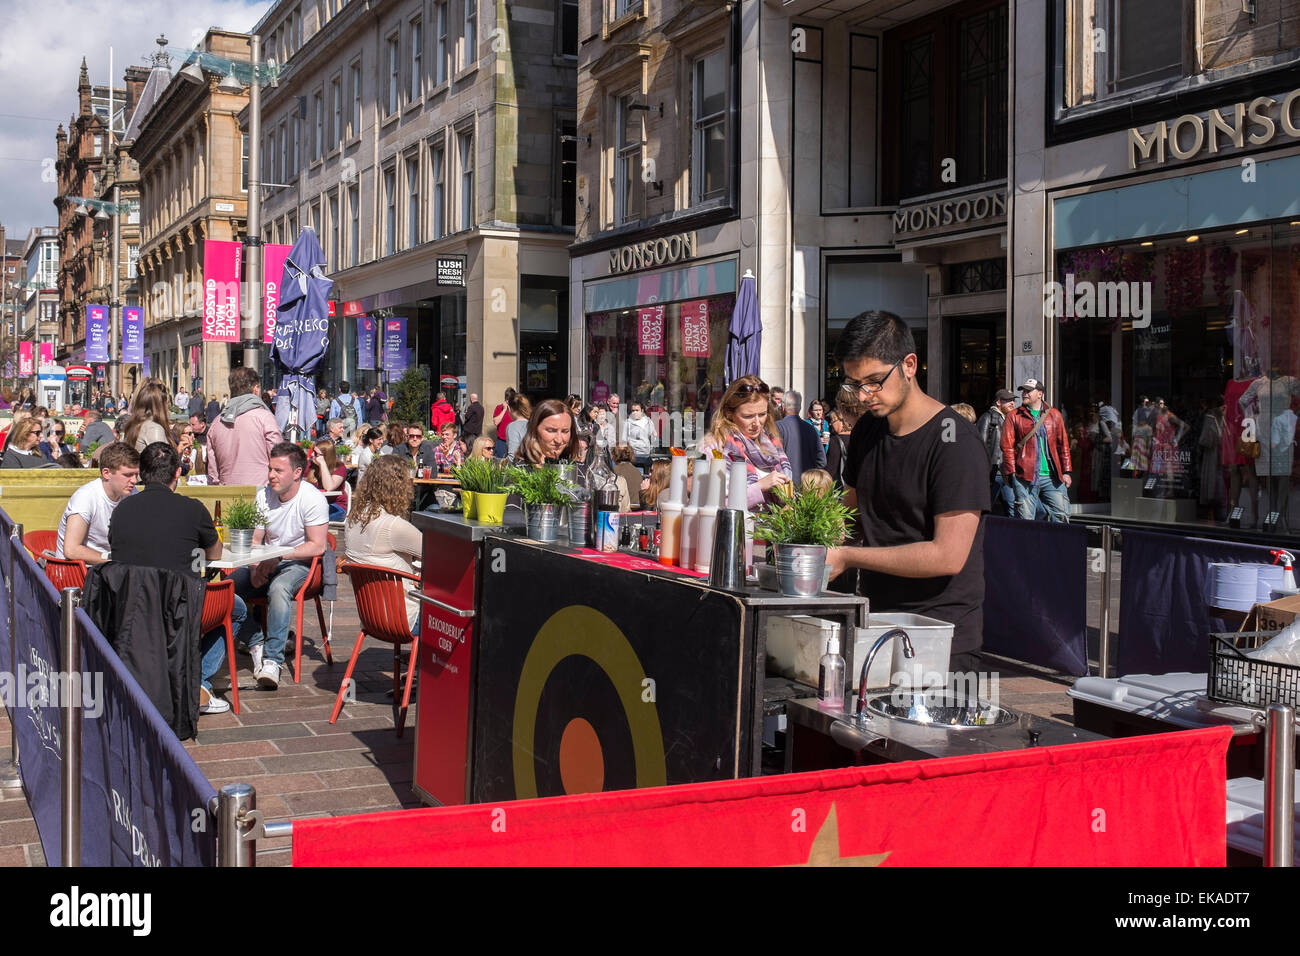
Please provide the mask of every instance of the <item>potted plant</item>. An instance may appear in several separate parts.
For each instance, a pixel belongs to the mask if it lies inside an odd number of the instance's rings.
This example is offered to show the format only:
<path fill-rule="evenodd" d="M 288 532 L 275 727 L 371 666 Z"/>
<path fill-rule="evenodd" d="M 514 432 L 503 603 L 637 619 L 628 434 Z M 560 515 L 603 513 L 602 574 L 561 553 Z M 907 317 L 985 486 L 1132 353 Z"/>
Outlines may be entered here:
<path fill-rule="evenodd" d="M 503 522 L 509 477 L 499 465 L 493 461 L 480 458 L 466 460 L 461 465 L 452 467 L 451 472 L 461 485 L 462 507 L 464 516 L 467 520 L 475 518 L 484 523 L 498 525 Z"/>
<path fill-rule="evenodd" d="M 511 486 L 524 502 L 528 537 L 544 542 L 555 542 L 558 538 L 559 516 L 560 508 L 569 503 L 575 486 L 564 478 L 561 470 L 549 468 L 516 467 L 511 469 Z"/>
<path fill-rule="evenodd" d="M 833 487 L 823 490 L 816 489 L 788 490 L 784 487 L 777 490 L 778 502 L 755 517 L 755 536 L 773 545 L 780 591 L 785 596 L 810 597 L 819 594 L 823 587 L 827 549 L 842 543 L 855 512 L 842 504 L 840 489 Z"/>
<path fill-rule="evenodd" d="M 223 518 L 228 534 L 230 551 L 244 553 L 251 550 L 253 533 L 256 528 L 265 526 L 268 519 L 255 499 L 240 498 L 233 501 L 225 510 Z"/>

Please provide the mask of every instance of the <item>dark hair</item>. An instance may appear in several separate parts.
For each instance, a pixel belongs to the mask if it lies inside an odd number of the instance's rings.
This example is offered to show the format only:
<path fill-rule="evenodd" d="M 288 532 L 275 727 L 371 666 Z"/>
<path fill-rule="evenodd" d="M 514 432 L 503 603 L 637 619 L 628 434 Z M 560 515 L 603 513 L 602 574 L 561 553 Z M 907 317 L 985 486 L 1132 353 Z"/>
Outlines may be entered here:
<path fill-rule="evenodd" d="M 385 433 L 381 428 L 372 426 L 361 435 L 361 440 L 364 444 L 368 444 L 376 439 L 385 437 Z"/>
<path fill-rule="evenodd" d="M 627 445 L 620 444 L 615 446 L 612 450 L 612 458 L 615 463 L 627 462 L 630 463 L 633 459 L 633 451 L 631 447 Z"/>
<path fill-rule="evenodd" d="M 307 460 L 306 455 L 302 448 L 293 442 L 282 441 L 271 448 L 267 459 L 284 457 L 290 460 L 291 468 L 305 471 L 307 467 Z"/>
<path fill-rule="evenodd" d="M 841 363 L 845 360 L 873 359 L 891 365 L 899 363 L 908 355 L 917 352 L 914 336 L 905 322 L 895 314 L 876 310 L 869 310 L 861 313 L 849 321 L 842 332 L 834 352 L 836 361 Z"/>
<path fill-rule="evenodd" d="M 143 484 L 158 483 L 169 485 L 181 465 L 179 453 L 167 442 L 154 442 L 147 445 L 140 453 L 140 480 Z"/>
<path fill-rule="evenodd" d="M 139 468 L 139 456 L 134 448 L 121 442 L 114 442 L 108 444 L 101 449 L 99 457 L 99 468 L 114 471 L 122 467 Z"/>
<path fill-rule="evenodd" d="M 260 384 L 260 376 L 253 368 L 242 366 L 232 370 L 229 374 L 228 381 L 231 397 L 252 393 L 254 387 Z"/>
<path fill-rule="evenodd" d="M 521 393 L 516 393 L 511 399 L 508 404 L 510 413 L 517 419 L 526 419 L 530 417 L 533 411 L 532 406 L 527 397 Z"/>
<path fill-rule="evenodd" d="M 340 382 L 340 394 L 350 392 L 349 384 L 345 379 L 344 381 Z"/>

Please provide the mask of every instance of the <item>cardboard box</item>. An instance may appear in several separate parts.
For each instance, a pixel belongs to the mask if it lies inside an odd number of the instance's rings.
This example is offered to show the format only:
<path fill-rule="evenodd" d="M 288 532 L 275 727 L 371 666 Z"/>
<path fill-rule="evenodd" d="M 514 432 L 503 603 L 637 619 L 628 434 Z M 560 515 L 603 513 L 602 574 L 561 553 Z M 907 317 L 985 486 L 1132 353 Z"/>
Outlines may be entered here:
<path fill-rule="evenodd" d="M 1247 615 L 1240 629 L 1241 632 L 1266 631 L 1279 631 L 1291 624 L 1300 614 L 1300 595 L 1295 595 L 1269 602 L 1255 604 Z"/>

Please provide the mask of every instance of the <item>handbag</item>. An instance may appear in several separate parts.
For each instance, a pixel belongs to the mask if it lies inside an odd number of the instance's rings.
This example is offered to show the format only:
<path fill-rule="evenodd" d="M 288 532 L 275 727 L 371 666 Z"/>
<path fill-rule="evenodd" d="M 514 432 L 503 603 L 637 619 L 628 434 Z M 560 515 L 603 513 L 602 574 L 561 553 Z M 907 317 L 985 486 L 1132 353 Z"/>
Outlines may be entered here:
<path fill-rule="evenodd" d="M 1258 458 L 1260 454 L 1260 443 L 1257 441 L 1249 441 L 1239 437 L 1236 444 L 1236 451 L 1238 456 L 1253 460 Z"/>

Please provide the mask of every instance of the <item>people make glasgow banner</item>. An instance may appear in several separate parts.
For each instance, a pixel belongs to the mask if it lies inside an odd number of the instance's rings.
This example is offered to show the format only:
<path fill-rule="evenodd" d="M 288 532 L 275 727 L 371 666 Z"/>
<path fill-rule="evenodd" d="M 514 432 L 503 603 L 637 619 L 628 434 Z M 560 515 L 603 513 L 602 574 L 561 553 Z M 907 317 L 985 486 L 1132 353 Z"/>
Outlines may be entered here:
<path fill-rule="evenodd" d="M 287 244 L 267 244 L 262 247 L 264 254 L 264 325 L 263 344 L 273 343 L 276 321 L 276 316 L 281 297 L 281 291 L 283 287 L 284 265 L 292 246 Z"/>
<path fill-rule="evenodd" d="M 203 277 L 204 288 L 202 334 L 203 341 L 238 342 L 240 338 L 240 280 L 242 248 L 239 242 L 204 240 Z"/>

